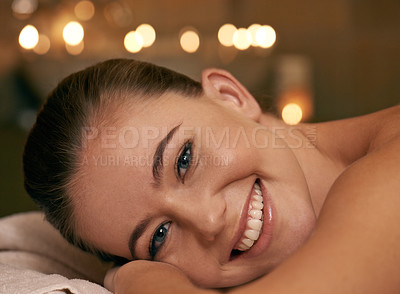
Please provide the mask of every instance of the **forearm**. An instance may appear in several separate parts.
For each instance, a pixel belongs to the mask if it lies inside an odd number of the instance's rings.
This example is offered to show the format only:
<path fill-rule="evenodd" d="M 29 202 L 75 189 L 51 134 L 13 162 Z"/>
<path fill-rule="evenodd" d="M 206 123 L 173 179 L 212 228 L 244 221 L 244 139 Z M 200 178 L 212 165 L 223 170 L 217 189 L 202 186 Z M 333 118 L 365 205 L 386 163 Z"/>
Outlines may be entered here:
<path fill-rule="evenodd" d="M 188 293 L 199 294 L 213 294 L 220 293 L 216 290 L 210 290 L 197 287 L 188 279 L 186 275 L 174 266 L 164 263 L 144 261 L 135 261 L 127 264 L 115 271 L 108 274 L 105 280 L 105 286 L 116 294 L 141 293 L 145 294 L 148 293 L 178 294 L 180 293 L 184 294 Z"/>

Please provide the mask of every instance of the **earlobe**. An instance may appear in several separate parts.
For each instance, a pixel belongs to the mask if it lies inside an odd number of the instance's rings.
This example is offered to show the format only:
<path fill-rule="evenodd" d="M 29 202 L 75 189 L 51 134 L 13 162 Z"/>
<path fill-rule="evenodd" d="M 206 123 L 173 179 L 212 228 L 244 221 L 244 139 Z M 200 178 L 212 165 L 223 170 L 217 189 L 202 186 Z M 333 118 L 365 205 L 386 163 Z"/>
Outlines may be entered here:
<path fill-rule="evenodd" d="M 211 68 L 213 69 L 205 69 L 202 74 L 202 83 L 205 94 L 212 99 L 216 99 L 225 106 L 230 107 L 256 121 L 258 121 L 261 115 L 261 110 L 259 104 L 243 85 L 238 81 L 228 72 L 224 70 Z"/>

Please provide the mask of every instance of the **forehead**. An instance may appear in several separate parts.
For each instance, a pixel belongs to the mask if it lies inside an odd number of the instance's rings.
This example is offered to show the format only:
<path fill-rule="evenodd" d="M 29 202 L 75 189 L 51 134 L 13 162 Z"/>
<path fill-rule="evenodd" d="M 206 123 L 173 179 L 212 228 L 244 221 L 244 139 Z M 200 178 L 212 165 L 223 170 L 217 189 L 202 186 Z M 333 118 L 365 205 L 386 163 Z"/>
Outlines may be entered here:
<path fill-rule="evenodd" d="M 137 218 L 141 216 L 142 208 L 146 201 L 148 190 L 144 188 L 150 186 L 152 157 L 149 148 L 135 148 L 129 149 L 116 147 L 114 148 L 98 148 L 82 154 L 82 166 L 77 175 L 77 188 L 72 195 L 72 200 L 78 233 L 82 238 L 100 249 L 118 248 L 120 242 L 127 238 L 126 232 L 133 229 L 125 224 L 134 223 Z M 103 238 L 104 234 L 108 234 L 110 238 Z M 131 219 L 127 223 L 125 219 Z M 113 243 L 116 239 L 119 243 Z"/>

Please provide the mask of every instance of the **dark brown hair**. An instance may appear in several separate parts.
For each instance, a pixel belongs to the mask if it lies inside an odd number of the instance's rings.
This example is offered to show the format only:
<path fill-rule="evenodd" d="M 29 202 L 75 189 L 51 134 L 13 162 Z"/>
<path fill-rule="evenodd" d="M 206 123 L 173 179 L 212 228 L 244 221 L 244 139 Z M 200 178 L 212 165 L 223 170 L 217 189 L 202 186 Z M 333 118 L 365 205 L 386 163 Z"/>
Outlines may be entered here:
<path fill-rule="evenodd" d="M 38 114 L 36 122 L 29 134 L 25 147 L 23 158 L 24 172 L 24 183 L 26 191 L 44 212 L 47 220 L 71 243 L 85 250 L 95 254 L 105 261 L 112 261 L 121 264 L 128 260 L 98 250 L 77 236 L 74 221 L 74 207 L 68 187 L 78 171 L 78 163 L 82 148 L 83 140 L 81 130 L 92 122 L 109 115 L 110 106 L 132 104 L 138 99 L 159 96 L 167 92 L 178 93 L 190 97 L 198 97 L 203 93 L 201 84 L 183 75 L 160 66 L 140 61 L 124 59 L 115 59 L 103 62 L 73 74 L 62 80 L 49 96 Z"/>

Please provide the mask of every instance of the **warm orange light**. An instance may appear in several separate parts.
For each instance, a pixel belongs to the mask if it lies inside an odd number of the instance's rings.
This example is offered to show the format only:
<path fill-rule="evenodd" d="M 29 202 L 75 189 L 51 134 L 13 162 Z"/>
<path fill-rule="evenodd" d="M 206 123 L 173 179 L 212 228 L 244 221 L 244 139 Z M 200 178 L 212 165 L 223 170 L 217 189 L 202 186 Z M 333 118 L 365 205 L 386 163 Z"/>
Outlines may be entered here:
<path fill-rule="evenodd" d="M 36 54 L 43 55 L 47 53 L 49 51 L 50 47 L 50 40 L 47 36 L 43 34 L 39 34 L 39 39 L 38 43 L 33 49 L 33 50 Z"/>
<path fill-rule="evenodd" d="M 65 46 L 68 53 L 72 55 L 78 55 L 82 53 L 84 49 L 84 43 L 82 40 L 82 42 L 76 45 L 71 45 L 67 43 L 65 43 Z"/>
<path fill-rule="evenodd" d="M 301 108 L 298 104 L 294 103 L 290 103 L 286 105 L 285 105 L 282 111 L 282 118 L 285 123 L 289 125 L 295 125 L 299 123 L 301 121 L 303 113 Z"/>
<path fill-rule="evenodd" d="M 256 41 L 258 45 L 259 46 L 263 48 L 269 48 L 273 46 L 276 40 L 276 32 L 271 26 L 265 25 L 258 28 L 256 34 Z"/>
<path fill-rule="evenodd" d="M 124 39 L 124 44 L 125 48 L 128 52 L 135 53 L 140 52 L 143 47 L 143 39 L 141 35 L 135 31 L 131 31 L 127 33 Z"/>
<path fill-rule="evenodd" d="M 191 30 L 187 30 L 181 35 L 180 42 L 181 46 L 183 50 L 189 53 L 193 53 L 197 51 L 199 47 L 200 43 L 200 39 L 198 35 L 195 31 Z"/>
<path fill-rule="evenodd" d="M 84 21 L 90 20 L 94 15 L 95 13 L 95 8 L 94 4 L 90 1 L 86 0 L 85 0 L 78 2 L 75 6 L 74 11 L 76 16 L 80 19 Z"/>
<path fill-rule="evenodd" d="M 30 25 L 26 25 L 21 31 L 19 37 L 19 43 L 21 47 L 28 50 L 33 48 L 37 45 L 39 38 L 39 34 L 37 30 L 34 26 Z"/>
<path fill-rule="evenodd" d="M 68 45 L 75 46 L 82 42 L 82 41 L 84 37 L 84 31 L 82 26 L 79 22 L 71 21 L 64 27 L 63 32 L 63 36 L 64 40 Z"/>
<path fill-rule="evenodd" d="M 12 12 L 13 10 L 15 17 L 16 15 L 19 19 L 20 17 L 17 16 L 28 16 L 35 12 L 38 6 L 38 1 L 36 0 L 13 0 L 11 6 Z"/>
<path fill-rule="evenodd" d="M 233 43 L 236 48 L 240 50 L 244 50 L 249 48 L 252 42 L 252 39 L 251 34 L 247 29 L 243 28 L 240 28 L 234 33 L 233 38 Z"/>
<path fill-rule="evenodd" d="M 251 45 L 254 46 L 258 46 L 256 35 L 259 28 L 261 28 L 261 25 L 259 24 L 253 24 L 247 28 L 248 32 L 251 34 L 252 40 Z"/>
<path fill-rule="evenodd" d="M 143 24 L 137 27 L 136 31 L 139 35 L 140 34 L 143 40 L 143 47 L 150 47 L 155 41 L 156 37 L 156 33 L 154 29 L 151 25 L 147 24 Z"/>
<path fill-rule="evenodd" d="M 218 32 L 218 39 L 221 44 L 227 47 L 233 46 L 233 36 L 237 29 L 233 24 L 223 24 L 225 25 L 221 26 Z"/>

